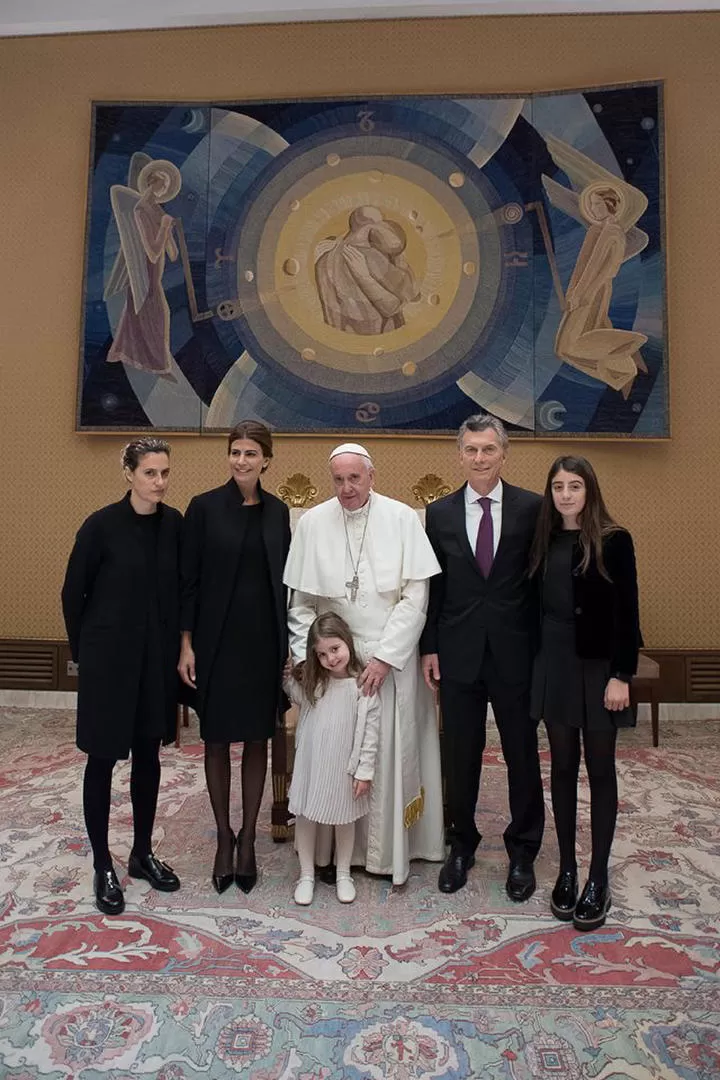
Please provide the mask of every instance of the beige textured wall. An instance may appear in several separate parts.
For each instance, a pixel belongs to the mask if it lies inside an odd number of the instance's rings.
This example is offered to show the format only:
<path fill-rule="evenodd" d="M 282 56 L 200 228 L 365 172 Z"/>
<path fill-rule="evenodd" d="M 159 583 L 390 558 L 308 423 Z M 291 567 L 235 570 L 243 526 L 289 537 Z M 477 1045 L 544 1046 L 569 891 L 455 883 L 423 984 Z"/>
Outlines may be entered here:
<path fill-rule="evenodd" d="M 719 530 L 717 408 L 720 380 L 716 325 L 720 284 L 720 220 L 715 199 L 720 168 L 720 15 L 489 18 L 202 29 L 0 41 L 0 221 L 0 427 L 3 449 L 2 524 L 0 528 L 0 637 L 62 637 L 58 592 L 73 532 L 86 513 L 120 495 L 119 437 L 78 435 L 73 432 L 91 100 L 205 100 L 407 92 L 479 93 L 567 88 L 665 78 L 669 218 L 672 442 L 636 445 L 572 443 L 596 463 L 611 509 L 635 534 L 640 562 L 644 632 L 648 646 L 706 648 L 720 646 L 720 607 L 714 582 Z M 433 471 L 455 482 L 455 453 L 450 439 L 375 441 L 380 490 L 410 500 L 413 482 Z M 216 438 L 174 438 L 172 502 L 183 509 L 191 494 L 225 479 L 224 445 Z M 280 439 L 269 482 L 273 488 L 295 470 L 307 472 L 326 493 L 325 460 L 333 439 Z M 559 446 L 546 442 L 514 443 L 507 475 L 514 482 L 537 488 Z"/>

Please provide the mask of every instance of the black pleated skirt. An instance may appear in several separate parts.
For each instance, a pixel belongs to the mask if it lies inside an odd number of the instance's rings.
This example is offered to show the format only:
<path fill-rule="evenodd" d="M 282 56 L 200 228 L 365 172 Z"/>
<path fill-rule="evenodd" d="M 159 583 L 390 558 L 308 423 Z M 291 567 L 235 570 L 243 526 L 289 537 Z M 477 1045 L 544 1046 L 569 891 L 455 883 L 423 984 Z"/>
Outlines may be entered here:
<path fill-rule="evenodd" d="M 542 628 L 542 647 L 534 663 L 531 693 L 531 714 L 535 720 L 544 720 L 548 723 L 597 731 L 634 726 L 635 718 L 632 707 L 612 713 L 604 707 L 604 693 L 610 674 L 610 661 L 603 659 L 582 659 L 576 654 L 574 623 L 567 620 L 560 621 L 544 616 Z"/>

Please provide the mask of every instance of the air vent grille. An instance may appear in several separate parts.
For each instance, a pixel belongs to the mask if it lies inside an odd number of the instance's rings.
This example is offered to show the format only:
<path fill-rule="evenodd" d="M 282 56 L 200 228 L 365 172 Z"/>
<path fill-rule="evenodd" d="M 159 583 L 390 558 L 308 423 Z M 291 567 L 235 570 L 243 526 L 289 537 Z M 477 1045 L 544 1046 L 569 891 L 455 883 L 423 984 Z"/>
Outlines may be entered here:
<path fill-rule="evenodd" d="M 0 641 L 0 689 L 24 689 L 51 690 L 56 688 L 57 680 L 57 645 L 52 642 Z"/>
<path fill-rule="evenodd" d="M 711 653 L 706 655 L 698 654 L 687 657 L 687 688 L 689 701 L 708 702 L 715 702 L 720 701 L 720 653 Z"/>

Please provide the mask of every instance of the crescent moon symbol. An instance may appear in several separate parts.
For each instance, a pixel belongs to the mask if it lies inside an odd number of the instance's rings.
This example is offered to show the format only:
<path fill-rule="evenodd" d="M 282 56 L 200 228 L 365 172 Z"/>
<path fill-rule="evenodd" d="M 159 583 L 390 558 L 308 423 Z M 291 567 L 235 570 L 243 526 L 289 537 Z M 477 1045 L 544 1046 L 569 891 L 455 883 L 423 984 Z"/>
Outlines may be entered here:
<path fill-rule="evenodd" d="M 191 133 L 196 133 L 204 130 L 206 125 L 205 110 L 194 108 L 190 110 L 190 117 L 188 121 L 182 125 L 184 131 Z"/>
<path fill-rule="evenodd" d="M 549 401 L 541 403 L 537 407 L 537 417 L 539 425 L 545 430 L 559 430 L 563 425 L 563 421 L 561 418 L 567 411 L 566 407 L 559 401 Z"/>

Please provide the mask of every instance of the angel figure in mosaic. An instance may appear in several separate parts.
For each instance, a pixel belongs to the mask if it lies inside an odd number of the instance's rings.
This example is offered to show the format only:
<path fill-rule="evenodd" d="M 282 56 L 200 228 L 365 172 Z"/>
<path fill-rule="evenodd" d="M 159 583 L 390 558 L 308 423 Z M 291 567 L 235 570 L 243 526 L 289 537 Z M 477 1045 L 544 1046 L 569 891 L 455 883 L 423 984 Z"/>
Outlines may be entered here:
<path fill-rule="evenodd" d="M 550 202 L 561 211 L 585 225 L 587 231 L 564 297 L 564 309 L 555 340 L 555 352 L 560 359 L 628 396 L 638 371 L 648 372 L 639 350 L 647 341 L 646 335 L 635 331 L 615 328 L 609 316 L 614 280 L 622 265 L 645 249 L 650 238 L 635 224 L 647 208 L 648 200 L 642 191 L 616 176 L 573 147 L 549 134 L 546 143 L 552 158 L 573 184 L 574 191 L 543 174 L 542 182 Z"/>
<path fill-rule="evenodd" d="M 127 185 L 115 184 L 110 187 L 110 201 L 120 237 L 120 248 L 104 291 L 104 301 L 124 292 L 125 301 L 107 358 L 107 362 L 119 362 L 156 375 L 170 375 L 173 362 L 170 346 L 170 312 L 162 284 L 166 256 L 175 261 L 178 256 L 178 245 L 174 235 L 175 219 L 164 211 L 163 204 L 177 196 L 182 184 L 180 170 L 170 161 L 151 158 L 143 153 L 134 153 L 130 162 Z"/>

